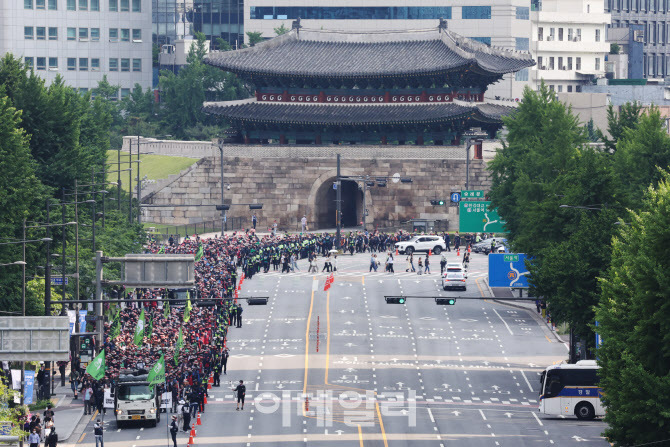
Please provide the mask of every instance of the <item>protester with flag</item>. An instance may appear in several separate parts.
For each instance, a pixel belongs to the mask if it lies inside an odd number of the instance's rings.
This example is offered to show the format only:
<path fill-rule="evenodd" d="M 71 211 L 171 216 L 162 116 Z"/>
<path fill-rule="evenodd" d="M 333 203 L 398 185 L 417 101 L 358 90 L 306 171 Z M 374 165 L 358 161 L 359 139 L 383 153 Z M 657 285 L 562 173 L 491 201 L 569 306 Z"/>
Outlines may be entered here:
<path fill-rule="evenodd" d="M 141 347 L 143 343 L 143 341 L 145 330 L 145 312 L 143 308 L 140 315 L 135 328 L 134 343 L 136 346 Z"/>

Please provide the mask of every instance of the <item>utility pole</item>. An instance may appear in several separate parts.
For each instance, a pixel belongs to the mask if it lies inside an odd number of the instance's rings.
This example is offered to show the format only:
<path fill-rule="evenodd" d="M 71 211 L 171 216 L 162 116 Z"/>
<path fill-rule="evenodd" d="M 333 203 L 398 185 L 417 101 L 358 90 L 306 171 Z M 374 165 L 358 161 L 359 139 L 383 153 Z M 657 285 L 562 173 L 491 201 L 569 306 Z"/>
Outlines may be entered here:
<path fill-rule="evenodd" d="M 51 315 L 51 258 L 50 241 L 46 241 L 46 255 L 45 278 L 45 298 L 44 302 L 45 306 L 45 316 L 50 317 Z M 50 238 L 50 218 L 49 213 L 50 203 L 50 199 L 46 199 L 46 220 L 47 228 L 46 226 L 47 238 Z M 49 371 L 50 381 L 52 375 L 51 366 L 51 362 L 45 362 L 45 369 Z M 44 398 L 43 387 L 38 395 Z M 46 389 L 50 391 L 51 387 L 48 383 Z"/>
<path fill-rule="evenodd" d="M 137 220 L 138 224 L 141 224 L 141 191 L 140 168 L 140 135 L 137 135 L 137 142 L 138 149 L 137 158 L 138 163 L 137 174 L 137 193 L 138 209 L 138 213 Z M 131 159 L 132 162 L 132 156 Z"/>
<path fill-rule="evenodd" d="M 364 177 L 363 184 L 363 209 L 362 226 L 362 230 L 365 230 L 366 224 L 367 210 L 366 203 L 366 199 L 367 183 L 369 179 L 369 175 L 366 174 Z"/>
<path fill-rule="evenodd" d="M 338 251 L 341 247 L 341 183 L 340 179 L 341 173 L 341 168 L 340 155 L 338 152 L 337 157 L 337 169 L 336 192 L 336 243 Z"/>
<path fill-rule="evenodd" d="M 96 289 L 95 298 L 96 302 L 95 306 L 98 319 L 96 322 L 96 328 L 99 336 L 98 345 L 98 352 L 103 349 L 104 341 L 104 331 L 103 310 L 102 297 L 103 299 L 102 284 L 103 277 L 102 262 L 102 251 L 95 251 L 96 257 L 95 256 L 96 265 Z"/>
<path fill-rule="evenodd" d="M 121 210 L 120 193 L 122 185 L 121 180 L 121 165 L 120 158 L 121 148 L 119 148 L 117 152 L 117 203 L 119 212 Z"/>
<path fill-rule="evenodd" d="M 62 229 L 61 227 L 62 235 L 62 261 L 61 265 L 62 269 L 62 300 L 66 300 L 66 233 L 67 229 L 65 225 L 66 221 L 66 216 L 65 193 L 65 189 L 63 186 L 62 191 L 62 199 L 63 203 L 61 209 L 62 207 Z M 64 305 L 61 309 L 64 310 Z"/>

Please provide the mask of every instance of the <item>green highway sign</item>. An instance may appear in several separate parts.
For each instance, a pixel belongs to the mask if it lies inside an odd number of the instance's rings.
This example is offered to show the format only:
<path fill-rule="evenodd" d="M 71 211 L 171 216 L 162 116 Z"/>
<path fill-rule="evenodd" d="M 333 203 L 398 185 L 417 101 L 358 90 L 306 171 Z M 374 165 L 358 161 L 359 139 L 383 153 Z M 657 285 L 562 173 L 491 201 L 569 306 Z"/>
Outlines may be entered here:
<path fill-rule="evenodd" d="M 480 232 L 487 232 L 502 233 L 506 232 L 504 225 L 506 223 L 501 220 L 496 210 L 489 210 L 490 201 L 467 202 L 462 201 L 460 202 L 459 231 L 467 233 Z"/>
<path fill-rule="evenodd" d="M 518 262 L 519 260 L 519 255 L 517 254 L 504 254 L 504 257 L 503 262 L 507 263 L 508 262 Z"/>
<path fill-rule="evenodd" d="M 483 190 L 462 190 L 461 193 L 461 198 L 464 199 L 482 199 L 486 196 L 485 195 Z"/>

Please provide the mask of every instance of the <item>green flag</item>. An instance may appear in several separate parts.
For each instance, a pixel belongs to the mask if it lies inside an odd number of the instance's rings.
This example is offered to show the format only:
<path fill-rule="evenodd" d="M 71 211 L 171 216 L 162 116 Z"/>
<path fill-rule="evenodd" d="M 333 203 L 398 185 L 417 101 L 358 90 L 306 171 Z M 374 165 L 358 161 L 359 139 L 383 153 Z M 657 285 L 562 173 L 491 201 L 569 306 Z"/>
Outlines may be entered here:
<path fill-rule="evenodd" d="M 165 370 L 164 355 L 162 354 L 160 358 L 157 362 L 152 368 L 149 372 L 148 376 L 148 380 L 150 384 L 150 387 L 152 387 L 156 384 L 165 383 Z"/>
<path fill-rule="evenodd" d="M 105 353 L 104 348 L 87 367 L 85 372 L 90 375 L 96 380 L 100 380 L 104 377 L 106 368 L 105 363 Z"/>
<path fill-rule="evenodd" d="M 164 309 L 163 314 L 165 319 L 167 319 L 169 317 L 170 313 L 170 308 L 169 301 L 165 300 L 167 301 L 164 301 Z"/>
<path fill-rule="evenodd" d="M 178 338 L 176 345 L 174 354 L 174 358 L 175 366 L 179 365 L 178 364 L 178 359 L 180 350 L 184 347 L 184 341 L 183 336 L 182 329 L 180 326 Z"/>
<path fill-rule="evenodd" d="M 158 252 L 158 254 L 164 254 L 165 252 L 165 247 L 163 246 L 162 245 Z"/>
<path fill-rule="evenodd" d="M 183 320 L 185 324 L 189 321 L 191 308 L 192 308 L 190 300 L 190 294 L 187 290 L 187 300 L 184 312 Z"/>
<path fill-rule="evenodd" d="M 153 317 L 154 316 L 150 315 L 148 321 L 145 334 L 147 338 L 150 338 L 152 336 L 153 326 Z"/>
<path fill-rule="evenodd" d="M 145 331 L 145 313 L 143 308 L 139 318 L 135 329 L 134 342 L 135 346 L 141 347 L 143 343 L 143 339 Z"/>
<path fill-rule="evenodd" d="M 195 256 L 195 261 L 197 262 L 201 260 L 204 254 L 203 244 L 199 244 L 199 246 Z"/>

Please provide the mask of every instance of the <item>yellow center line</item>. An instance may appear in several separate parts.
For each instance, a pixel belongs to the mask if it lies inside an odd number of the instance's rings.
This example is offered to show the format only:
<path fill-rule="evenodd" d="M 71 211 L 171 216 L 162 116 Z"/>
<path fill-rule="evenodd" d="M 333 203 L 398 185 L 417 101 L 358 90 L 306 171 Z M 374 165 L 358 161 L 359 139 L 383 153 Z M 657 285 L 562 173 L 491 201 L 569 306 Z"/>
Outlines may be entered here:
<path fill-rule="evenodd" d="M 86 433 L 82 433 L 82 434 L 78 442 L 76 443 L 81 443 L 86 435 Z"/>
<path fill-rule="evenodd" d="M 382 437 L 384 444 L 385 447 L 388 447 L 388 443 L 386 434 L 382 418 L 377 400 L 375 400 L 375 405 L 377 414 L 379 419 Z"/>
<path fill-rule="evenodd" d="M 308 374 L 309 362 L 309 336 L 311 321 L 312 314 L 314 301 L 314 290 L 312 290 L 311 295 L 310 307 L 308 317 L 306 331 L 305 359 L 304 368 L 305 368 L 304 375 L 304 381 L 303 394 L 306 394 Z M 305 416 L 305 411 L 303 405 L 303 416 Z M 315 277 L 312 278 L 315 279 Z"/>
<path fill-rule="evenodd" d="M 477 278 L 476 281 L 475 281 L 478 288 L 482 297 L 484 297 L 485 296 L 483 291 L 479 283 L 479 280 L 482 278 Z"/>
<path fill-rule="evenodd" d="M 548 336 L 546 334 L 545 337 L 549 343 L 552 343 Z"/>
<path fill-rule="evenodd" d="M 363 440 L 362 431 L 361 425 L 358 425 L 359 441 L 359 446 L 362 447 L 364 446 Z"/>

